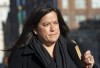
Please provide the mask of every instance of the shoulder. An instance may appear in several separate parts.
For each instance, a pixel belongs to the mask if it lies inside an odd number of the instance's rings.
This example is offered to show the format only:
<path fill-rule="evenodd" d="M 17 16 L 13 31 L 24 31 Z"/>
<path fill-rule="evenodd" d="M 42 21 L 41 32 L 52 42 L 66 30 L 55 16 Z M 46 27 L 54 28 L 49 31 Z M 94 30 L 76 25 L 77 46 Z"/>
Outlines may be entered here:
<path fill-rule="evenodd" d="M 33 52 L 33 51 L 29 46 L 28 44 L 27 46 L 19 48 L 12 50 L 8 60 L 8 68 L 21 68 L 22 64 L 25 63 L 26 61 L 29 56 L 29 54 L 32 54 Z M 25 62 L 24 62 L 24 61 L 25 61 Z"/>
<path fill-rule="evenodd" d="M 23 52 L 25 48 L 25 47 L 21 48 L 18 48 L 11 50 L 11 55 L 10 53 L 9 59 L 15 57 L 16 56 L 17 57 L 21 56 L 21 55 Z"/>
<path fill-rule="evenodd" d="M 35 53 L 34 49 L 32 49 L 28 44 L 28 46 L 16 49 L 17 50 L 13 50 L 9 58 L 8 67 L 9 68 L 40 68 L 40 67 L 39 63 L 41 62 L 37 61 L 37 59 L 35 55 L 36 51 Z"/>
<path fill-rule="evenodd" d="M 65 38 L 65 39 L 67 43 L 67 48 L 75 48 L 75 47 L 77 43 L 73 42 L 74 41 L 69 38 Z"/>
<path fill-rule="evenodd" d="M 18 48 L 14 50 L 12 50 L 8 60 L 8 68 L 12 68 L 15 66 L 20 66 L 22 61 L 22 54 L 25 48 L 26 47 L 22 48 Z M 18 67 L 14 67 L 16 68 L 18 68 Z"/>

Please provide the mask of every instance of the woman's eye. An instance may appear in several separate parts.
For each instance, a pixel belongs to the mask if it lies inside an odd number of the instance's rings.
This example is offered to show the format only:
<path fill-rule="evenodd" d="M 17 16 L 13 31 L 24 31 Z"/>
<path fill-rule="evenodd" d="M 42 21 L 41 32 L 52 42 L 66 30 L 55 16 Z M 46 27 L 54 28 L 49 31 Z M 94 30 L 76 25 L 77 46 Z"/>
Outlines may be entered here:
<path fill-rule="evenodd" d="M 43 26 L 48 26 L 49 24 L 48 23 L 44 23 Z"/>
<path fill-rule="evenodd" d="M 58 21 L 55 21 L 54 24 L 58 24 Z"/>

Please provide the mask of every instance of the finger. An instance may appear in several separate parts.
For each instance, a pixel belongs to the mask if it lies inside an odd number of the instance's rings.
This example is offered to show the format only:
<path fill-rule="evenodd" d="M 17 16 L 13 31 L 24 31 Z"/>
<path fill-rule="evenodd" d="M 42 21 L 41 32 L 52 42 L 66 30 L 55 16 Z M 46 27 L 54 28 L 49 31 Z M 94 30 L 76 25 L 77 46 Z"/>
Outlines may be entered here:
<path fill-rule="evenodd" d="M 84 57 L 85 59 L 90 57 L 91 55 L 91 53 L 89 49 L 88 52 L 87 50 L 84 54 Z"/>
<path fill-rule="evenodd" d="M 94 64 L 94 57 L 92 56 L 91 55 L 89 63 Z"/>
<path fill-rule="evenodd" d="M 87 65 L 93 65 L 94 63 L 94 57 L 92 55 L 91 57 L 84 59 L 84 63 Z"/>
<path fill-rule="evenodd" d="M 83 54 L 91 54 L 91 52 L 92 51 L 88 50 Z"/>

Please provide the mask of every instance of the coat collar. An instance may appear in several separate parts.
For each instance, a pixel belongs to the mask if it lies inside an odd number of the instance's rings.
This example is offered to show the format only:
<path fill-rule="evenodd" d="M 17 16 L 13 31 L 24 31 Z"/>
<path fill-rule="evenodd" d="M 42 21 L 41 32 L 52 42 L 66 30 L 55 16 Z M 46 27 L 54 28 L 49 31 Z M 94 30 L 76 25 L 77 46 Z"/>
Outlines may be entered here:
<path fill-rule="evenodd" d="M 36 53 L 36 51 L 29 45 L 27 45 L 24 50 L 23 54 L 26 55 L 28 55 Z"/>

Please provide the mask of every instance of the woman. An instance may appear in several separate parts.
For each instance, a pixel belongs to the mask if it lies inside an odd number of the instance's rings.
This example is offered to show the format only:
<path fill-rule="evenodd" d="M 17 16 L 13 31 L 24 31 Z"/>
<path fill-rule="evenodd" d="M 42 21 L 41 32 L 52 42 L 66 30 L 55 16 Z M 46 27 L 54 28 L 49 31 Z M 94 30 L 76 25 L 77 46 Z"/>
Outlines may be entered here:
<path fill-rule="evenodd" d="M 12 52 L 9 58 L 8 67 L 9 68 L 79 68 L 77 65 L 77 62 L 76 64 L 68 53 L 67 46 L 72 44 L 68 42 L 71 41 L 67 38 L 68 39 L 63 38 L 66 37 L 69 31 L 69 30 L 64 21 L 59 10 L 53 7 L 48 4 L 42 5 L 44 4 L 37 6 L 34 11 L 30 14 L 29 18 L 27 19 L 23 29 L 22 33 L 20 37 L 16 43 L 12 50 Z M 94 67 L 93 66 L 92 63 L 90 68 Z M 82 66 L 79 67 L 82 68 L 84 67 Z"/>

